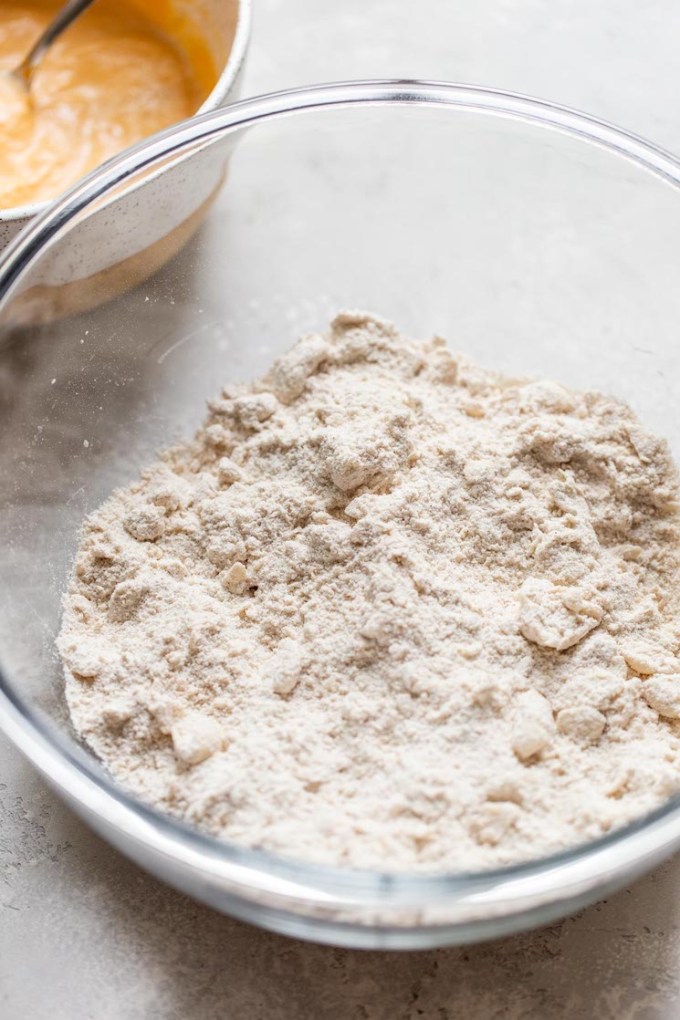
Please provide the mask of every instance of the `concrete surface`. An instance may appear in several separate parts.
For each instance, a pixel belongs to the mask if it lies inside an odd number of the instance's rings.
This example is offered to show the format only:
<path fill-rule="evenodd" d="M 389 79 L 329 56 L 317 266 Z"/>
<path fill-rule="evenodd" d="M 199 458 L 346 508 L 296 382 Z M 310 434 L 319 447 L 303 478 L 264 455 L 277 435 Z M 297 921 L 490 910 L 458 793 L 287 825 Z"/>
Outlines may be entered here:
<path fill-rule="evenodd" d="M 552 927 L 478 947 L 397 955 L 327 949 L 265 934 L 200 907 L 141 873 L 85 829 L 46 788 L 4 739 L 0 738 L 0 1020 L 385 1020 L 532 1020 L 610 1018 L 618 1020 L 671 1020 L 680 1015 L 680 908 L 675 895 L 680 877 L 680 858 L 606 902 Z M 245 94 L 332 78 L 411 76 L 473 81 L 535 94 L 590 110 L 680 152 L 679 68 L 680 6 L 672 0 L 491 0 L 478 4 L 432 0 L 255 0 L 255 30 Z"/>

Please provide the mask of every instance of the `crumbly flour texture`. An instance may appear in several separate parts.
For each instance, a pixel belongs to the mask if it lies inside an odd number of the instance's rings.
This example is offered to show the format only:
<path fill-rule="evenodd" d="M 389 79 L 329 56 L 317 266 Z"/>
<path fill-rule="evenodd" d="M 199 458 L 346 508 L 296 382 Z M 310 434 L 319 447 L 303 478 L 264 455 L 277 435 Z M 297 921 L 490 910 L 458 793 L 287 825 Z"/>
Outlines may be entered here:
<path fill-rule="evenodd" d="M 443 340 L 411 341 L 386 322 L 365 314 L 343 313 L 324 335 L 306 335 L 255 384 L 224 387 L 194 440 L 170 450 L 86 520 L 66 601 L 59 647 L 66 669 L 66 693 L 75 728 L 116 778 L 138 797 L 223 839 L 328 864 L 398 870 L 475 869 L 519 861 L 594 838 L 658 805 L 680 787 L 680 649 L 678 477 L 666 444 L 647 431 L 624 404 L 596 393 L 570 391 L 550 381 L 511 381 L 451 353 Z"/>

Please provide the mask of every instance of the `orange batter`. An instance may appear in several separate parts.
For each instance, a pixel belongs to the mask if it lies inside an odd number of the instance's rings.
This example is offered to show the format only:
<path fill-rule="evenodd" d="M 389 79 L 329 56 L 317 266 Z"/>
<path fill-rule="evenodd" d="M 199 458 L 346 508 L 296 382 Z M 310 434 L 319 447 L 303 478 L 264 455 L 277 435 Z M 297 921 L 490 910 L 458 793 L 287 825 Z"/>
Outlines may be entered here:
<path fill-rule="evenodd" d="M 59 5 L 58 0 L 1 0 L 0 5 L 0 209 L 51 199 L 88 171 L 131 144 L 197 111 L 218 78 L 207 51 L 192 38 L 186 51 L 180 39 L 167 36 L 153 20 L 154 2 L 148 3 L 149 13 L 119 0 L 99 0 L 58 39 L 35 74 L 29 95 L 7 72 L 18 65 Z M 164 5 L 157 3 L 162 25 Z"/>

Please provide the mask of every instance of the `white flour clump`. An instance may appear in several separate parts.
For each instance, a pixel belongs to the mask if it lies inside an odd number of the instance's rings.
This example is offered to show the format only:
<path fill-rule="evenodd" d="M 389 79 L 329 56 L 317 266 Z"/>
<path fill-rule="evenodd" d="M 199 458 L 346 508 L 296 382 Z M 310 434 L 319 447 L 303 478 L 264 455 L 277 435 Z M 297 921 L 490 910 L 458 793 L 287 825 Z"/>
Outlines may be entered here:
<path fill-rule="evenodd" d="M 306 336 L 255 385 L 225 387 L 195 439 L 168 452 L 130 487 L 117 492 L 85 522 L 58 643 L 66 668 L 66 692 L 75 728 L 119 781 L 139 797 L 227 840 L 333 864 L 410 870 L 479 868 L 526 859 L 593 838 L 653 808 L 680 786 L 680 679 L 678 478 L 666 445 L 643 428 L 626 405 L 594 393 L 573 393 L 552 382 L 507 380 L 451 354 L 442 340 L 413 342 L 380 319 L 348 312 L 337 317 L 326 335 Z"/>

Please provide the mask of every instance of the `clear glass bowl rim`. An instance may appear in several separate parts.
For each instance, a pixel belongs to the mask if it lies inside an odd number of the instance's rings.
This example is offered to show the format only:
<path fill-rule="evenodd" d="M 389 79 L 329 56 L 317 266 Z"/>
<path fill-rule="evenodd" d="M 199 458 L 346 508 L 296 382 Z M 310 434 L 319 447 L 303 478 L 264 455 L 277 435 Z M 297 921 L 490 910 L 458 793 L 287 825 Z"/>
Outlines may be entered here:
<path fill-rule="evenodd" d="M 0 726 L 30 761 L 70 799 L 133 841 L 188 868 L 194 867 L 243 892 L 274 896 L 302 914 L 313 903 L 324 908 L 394 904 L 426 906 L 447 902 L 525 907 L 527 897 L 536 903 L 557 898 L 568 889 L 589 889 L 648 858 L 658 859 L 680 843 L 680 795 L 670 799 L 653 812 L 601 838 L 546 857 L 487 871 L 424 874 L 360 871 L 310 864 L 263 851 L 236 846 L 202 833 L 139 802 L 111 780 L 93 758 L 71 749 L 57 729 L 47 726 L 0 671 Z M 435 81 L 391 79 L 331 83 L 282 91 L 247 99 L 187 120 L 129 149 L 83 179 L 32 221 L 10 244 L 0 260 L 0 310 L 22 274 L 57 233 L 84 209 L 142 170 L 174 154 L 268 120 L 292 114 L 357 106 L 403 105 L 448 108 L 520 120 L 561 132 L 608 150 L 680 188 L 680 161 L 667 151 L 605 121 L 558 104 L 488 87 Z"/>

